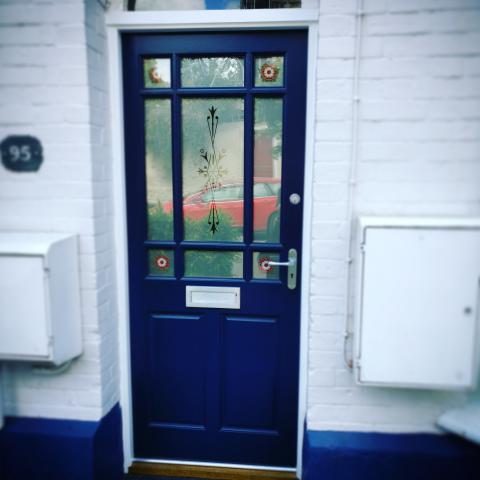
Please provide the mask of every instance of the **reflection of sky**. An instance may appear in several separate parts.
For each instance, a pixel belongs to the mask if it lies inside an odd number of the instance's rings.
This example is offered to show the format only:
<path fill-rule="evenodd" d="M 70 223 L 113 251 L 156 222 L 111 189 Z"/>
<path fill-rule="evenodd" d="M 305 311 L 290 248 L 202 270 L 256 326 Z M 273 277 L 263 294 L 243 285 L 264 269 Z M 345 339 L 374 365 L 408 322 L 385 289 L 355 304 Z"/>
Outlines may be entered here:
<path fill-rule="evenodd" d="M 171 0 L 167 1 L 163 0 L 136 0 L 135 10 L 139 11 L 142 10 L 200 10 L 210 9 L 214 10 L 235 9 L 239 9 L 240 7 L 241 0 Z"/>
<path fill-rule="evenodd" d="M 139 11 L 158 10 L 214 10 L 237 9 L 241 8 L 241 0 L 155 0 L 136 0 L 135 10 Z M 316 0 L 303 0 L 301 3 L 300 0 L 285 0 L 285 4 L 279 4 L 279 0 L 278 0 L 269 8 L 276 7 L 282 8 L 299 7 L 302 2 L 305 8 L 312 7 L 316 7 Z M 259 2 L 256 8 L 268 8 L 264 2 Z"/>
<path fill-rule="evenodd" d="M 167 84 L 170 85 L 170 60 L 168 59 L 156 59 L 154 69 L 155 67 L 155 72 L 158 78 L 161 78 L 162 81 Z"/>
<path fill-rule="evenodd" d="M 240 0 L 205 0 L 205 3 L 206 9 L 231 9 L 240 8 Z"/>

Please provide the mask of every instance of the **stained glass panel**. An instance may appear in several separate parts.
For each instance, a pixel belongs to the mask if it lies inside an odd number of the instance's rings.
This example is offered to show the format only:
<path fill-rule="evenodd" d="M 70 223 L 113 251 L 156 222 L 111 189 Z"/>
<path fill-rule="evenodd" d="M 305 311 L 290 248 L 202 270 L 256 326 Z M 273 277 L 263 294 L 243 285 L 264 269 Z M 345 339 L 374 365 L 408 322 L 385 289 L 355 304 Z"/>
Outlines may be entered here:
<path fill-rule="evenodd" d="M 173 250 L 154 249 L 150 249 L 148 253 L 149 259 L 149 274 L 153 276 L 174 276 L 174 259 Z"/>
<path fill-rule="evenodd" d="M 279 266 L 271 266 L 267 263 L 270 261 L 279 261 L 279 254 L 272 252 L 253 252 L 253 279 L 279 279 Z"/>
<path fill-rule="evenodd" d="M 144 59 L 143 67 L 144 73 L 144 88 L 171 88 L 171 75 L 170 58 L 152 58 L 150 59 Z"/>
<path fill-rule="evenodd" d="M 270 57 L 257 57 L 255 61 L 255 86 L 260 87 L 279 87 L 283 86 L 284 70 L 284 61 L 283 56 L 274 56 Z"/>

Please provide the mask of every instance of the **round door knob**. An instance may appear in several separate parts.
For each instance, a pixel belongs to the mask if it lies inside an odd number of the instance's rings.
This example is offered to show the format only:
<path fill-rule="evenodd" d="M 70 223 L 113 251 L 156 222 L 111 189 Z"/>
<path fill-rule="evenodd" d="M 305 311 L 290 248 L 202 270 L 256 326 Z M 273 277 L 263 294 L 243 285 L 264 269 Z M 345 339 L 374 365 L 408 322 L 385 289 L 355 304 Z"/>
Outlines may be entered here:
<path fill-rule="evenodd" d="M 292 205 L 297 205 L 301 202 L 301 198 L 299 194 L 295 193 L 293 193 L 289 196 L 289 200 Z"/>

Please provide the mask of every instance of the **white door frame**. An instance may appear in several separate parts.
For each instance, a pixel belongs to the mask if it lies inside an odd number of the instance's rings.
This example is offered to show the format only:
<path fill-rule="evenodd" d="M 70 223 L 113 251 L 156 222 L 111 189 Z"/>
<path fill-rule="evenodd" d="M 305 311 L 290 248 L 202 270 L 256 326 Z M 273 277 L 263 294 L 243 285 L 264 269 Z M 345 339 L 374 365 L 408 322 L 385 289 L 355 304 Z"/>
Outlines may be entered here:
<path fill-rule="evenodd" d="M 120 401 L 122 412 L 122 422 L 125 472 L 135 459 L 133 453 L 133 432 L 131 387 L 129 317 L 129 303 L 126 201 L 124 158 L 122 69 L 121 44 L 121 33 L 128 31 L 163 31 L 175 29 L 208 29 L 281 28 L 304 27 L 308 28 L 308 55 L 305 167 L 303 238 L 302 253 L 302 275 L 298 421 L 297 456 L 297 476 L 301 479 L 302 463 L 302 452 L 307 399 L 307 374 L 309 306 L 309 288 L 311 256 L 311 233 L 315 109 L 315 90 L 318 13 L 316 9 L 274 9 L 270 10 L 225 10 L 138 12 L 110 12 L 106 17 L 109 63 L 110 102 L 113 172 L 114 227 L 119 335 Z"/>

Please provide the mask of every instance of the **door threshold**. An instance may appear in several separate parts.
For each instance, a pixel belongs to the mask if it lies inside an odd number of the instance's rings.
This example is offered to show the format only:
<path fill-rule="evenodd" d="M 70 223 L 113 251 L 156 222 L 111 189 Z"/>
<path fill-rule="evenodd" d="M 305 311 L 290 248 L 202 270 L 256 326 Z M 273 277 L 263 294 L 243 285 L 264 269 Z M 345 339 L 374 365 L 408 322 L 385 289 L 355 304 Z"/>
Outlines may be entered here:
<path fill-rule="evenodd" d="M 159 461 L 158 460 L 135 460 L 129 468 L 129 473 L 139 475 L 150 475 L 172 477 L 194 478 L 207 479 L 230 480 L 297 480 L 295 469 L 273 469 L 272 467 L 260 468 L 254 466 L 248 467 L 212 465 L 177 463 L 166 463 Z"/>

